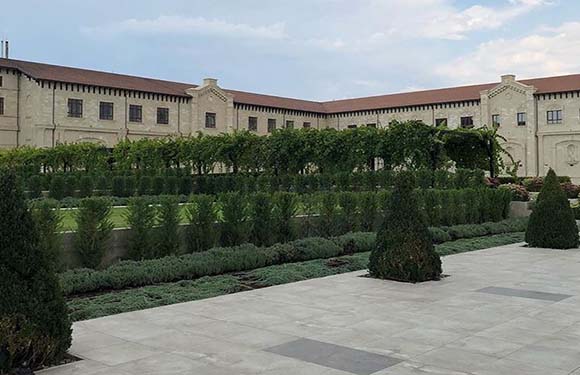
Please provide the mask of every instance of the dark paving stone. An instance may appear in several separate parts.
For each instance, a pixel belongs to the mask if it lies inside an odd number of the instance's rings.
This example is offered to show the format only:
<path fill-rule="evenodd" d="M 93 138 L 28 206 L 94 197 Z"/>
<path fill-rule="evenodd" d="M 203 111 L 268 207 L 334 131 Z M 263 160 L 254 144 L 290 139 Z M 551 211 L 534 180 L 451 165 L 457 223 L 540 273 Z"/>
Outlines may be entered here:
<path fill-rule="evenodd" d="M 338 370 L 348 372 L 359 375 L 369 375 L 402 362 L 401 360 L 386 356 L 327 343 L 306 339 L 298 339 L 298 340 L 287 343 L 264 350 L 269 352 Z"/>
<path fill-rule="evenodd" d="M 541 292 L 537 291 L 516 289 L 511 288 L 495 287 L 489 287 L 478 290 L 478 292 L 499 295 L 517 297 L 533 299 L 549 301 L 558 302 L 568 298 L 572 297 L 572 295 L 561 294 Z"/>

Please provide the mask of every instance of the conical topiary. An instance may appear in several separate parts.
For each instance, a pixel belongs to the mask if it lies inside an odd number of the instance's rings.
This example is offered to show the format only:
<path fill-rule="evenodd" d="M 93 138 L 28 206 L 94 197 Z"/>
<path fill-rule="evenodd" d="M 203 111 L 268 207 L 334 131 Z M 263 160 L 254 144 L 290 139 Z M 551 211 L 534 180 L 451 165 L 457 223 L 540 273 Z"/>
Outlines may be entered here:
<path fill-rule="evenodd" d="M 415 183 L 411 174 L 404 172 L 397 177 L 394 190 L 389 198 L 383 224 L 377 236 L 376 245 L 370 256 L 369 270 L 372 277 L 384 279 L 390 279 L 408 282 L 419 282 L 440 279 L 442 271 L 440 258 L 434 249 L 431 236 L 423 216 L 420 211 L 414 187 Z"/>
<path fill-rule="evenodd" d="M 531 215 L 526 233 L 526 241 L 530 247 L 564 249 L 577 248 L 579 245 L 579 231 L 575 220 L 574 213 L 567 198 L 560 185 L 557 177 L 554 171 L 550 169 L 545 180 L 541 191 L 538 197 Z"/>
<path fill-rule="evenodd" d="M 39 233 L 33 221 L 15 177 L 11 172 L 0 170 L 0 236 L 0 374 L 19 368 L 35 368 L 56 362 L 64 355 L 71 343 L 71 326 L 66 305 L 57 280 L 46 254 L 39 245 Z"/>

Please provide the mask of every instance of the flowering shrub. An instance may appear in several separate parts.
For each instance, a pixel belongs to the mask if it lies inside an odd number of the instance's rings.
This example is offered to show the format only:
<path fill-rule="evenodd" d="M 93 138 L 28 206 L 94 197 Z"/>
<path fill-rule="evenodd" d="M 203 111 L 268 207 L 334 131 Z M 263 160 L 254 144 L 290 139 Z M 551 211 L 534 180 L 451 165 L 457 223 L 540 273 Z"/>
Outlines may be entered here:
<path fill-rule="evenodd" d="M 541 189 L 543 185 L 543 178 L 541 177 L 530 177 L 532 178 L 527 178 L 523 180 L 523 184 L 526 189 L 531 192 L 539 192 Z"/>
<path fill-rule="evenodd" d="M 565 193 L 568 198 L 571 199 L 578 198 L 580 193 L 580 186 L 578 185 L 573 184 L 569 182 L 567 182 L 561 184 L 562 189 Z"/>
<path fill-rule="evenodd" d="M 528 191 L 524 186 L 515 184 L 506 184 L 498 186 L 501 189 L 509 190 L 512 195 L 512 200 L 515 201 L 519 201 L 526 202 L 530 200 L 530 196 Z"/>

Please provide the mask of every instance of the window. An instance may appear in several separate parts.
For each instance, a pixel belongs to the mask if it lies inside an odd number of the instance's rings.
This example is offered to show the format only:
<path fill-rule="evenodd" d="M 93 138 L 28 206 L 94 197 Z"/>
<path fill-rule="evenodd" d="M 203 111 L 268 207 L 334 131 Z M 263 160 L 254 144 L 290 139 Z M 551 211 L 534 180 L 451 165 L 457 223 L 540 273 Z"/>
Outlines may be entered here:
<path fill-rule="evenodd" d="M 4 86 L 3 85 L 3 76 L 0 76 L 0 87 Z"/>
<path fill-rule="evenodd" d="M 437 118 L 435 121 L 435 125 L 438 126 L 447 126 L 447 118 Z"/>
<path fill-rule="evenodd" d="M 377 124 L 375 123 L 370 123 L 366 125 L 367 127 L 372 128 L 377 128 Z"/>
<path fill-rule="evenodd" d="M 70 117 L 81 118 L 83 113 L 83 101 L 79 99 L 68 99 L 68 117 Z"/>
<path fill-rule="evenodd" d="M 550 124 L 561 124 L 562 122 L 562 110 L 550 110 L 552 111 L 547 111 L 547 123 Z"/>
<path fill-rule="evenodd" d="M 517 125 L 520 126 L 526 126 L 526 113 L 517 113 Z"/>
<path fill-rule="evenodd" d="M 303 124 L 303 128 L 311 128 L 311 122 L 304 122 Z"/>
<path fill-rule="evenodd" d="M 286 128 L 289 129 L 294 129 L 294 121 L 290 120 L 287 120 L 286 123 Z"/>
<path fill-rule="evenodd" d="M 206 112 L 205 125 L 206 128 L 216 128 L 216 113 Z"/>
<path fill-rule="evenodd" d="M 501 122 L 500 115 L 498 114 L 493 114 L 492 117 L 492 125 L 495 127 L 499 127 Z"/>
<path fill-rule="evenodd" d="M 100 102 L 99 109 L 99 119 L 102 120 L 113 120 L 114 116 L 114 104 L 110 102 Z"/>
<path fill-rule="evenodd" d="M 471 116 L 467 116 L 465 117 L 461 117 L 461 127 L 464 128 L 473 128 L 474 124 L 473 123 L 473 117 Z"/>
<path fill-rule="evenodd" d="M 157 124 L 165 124 L 163 125 L 169 124 L 169 108 L 157 108 Z"/>
<path fill-rule="evenodd" d="M 0 115 L 4 115 L 4 98 L 2 97 L 0 97 Z"/>
<path fill-rule="evenodd" d="M 258 129 L 258 118 L 256 117 L 249 117 L 248 122 L 248 130 L 256 132 Z"/>
<path fill-rule="evenodd" d="M 142 121 L 142 106 L 140 105 L 130 105 L 129 108 L 129 121 L 132 122 L 141 123 Z"/>
<path fill-rule="evenodd" d="M 357 125 L 355 124 L 350 124 L 352 125 L 348 125 L 347 128 L 350 129 L 356 129 L 357 127 Z"/>
<path fill-rule="evenodd" d="M 268 125 L 267 130 L 270 134 L 271 133 L 276 130 L 276 119 L 268 119 Z"/>

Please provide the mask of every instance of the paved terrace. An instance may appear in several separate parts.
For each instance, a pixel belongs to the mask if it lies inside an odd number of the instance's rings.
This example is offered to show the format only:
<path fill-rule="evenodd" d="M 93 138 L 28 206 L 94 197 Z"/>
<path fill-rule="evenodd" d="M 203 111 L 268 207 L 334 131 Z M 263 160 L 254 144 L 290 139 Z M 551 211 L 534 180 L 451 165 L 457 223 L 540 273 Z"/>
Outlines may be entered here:
<path fill-rule="evenodd" d="M 413 285 L 364 278 L 360 272 L 291 284 L 76 323 L 72 353 L 86 360 L 45 371 L 41 375 L 130 375 L 163 374 L 167 375 L 266 374 L 311 375 L 388 374 L 568 375 L 580 373 L 580 251 L 567 251 L 532 249 L 512 245 L 444 258 L 444 272 L 450 276 L 442 281 Z"/>

